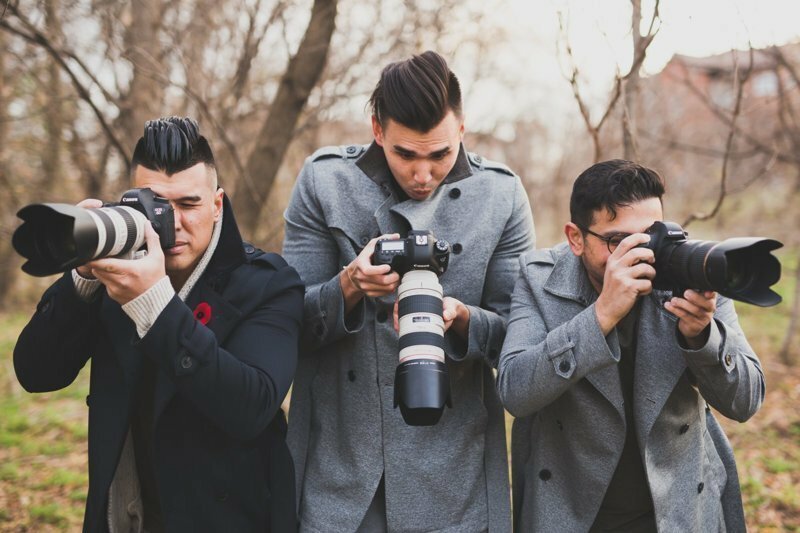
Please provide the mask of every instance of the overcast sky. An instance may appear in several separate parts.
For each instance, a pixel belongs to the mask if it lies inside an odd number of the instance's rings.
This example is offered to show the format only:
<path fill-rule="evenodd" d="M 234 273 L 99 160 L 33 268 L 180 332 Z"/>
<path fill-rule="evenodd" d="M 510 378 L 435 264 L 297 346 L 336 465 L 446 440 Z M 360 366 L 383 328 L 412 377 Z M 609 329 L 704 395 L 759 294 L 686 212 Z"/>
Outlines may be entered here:
<path fill-rule="evenodd" d="M 493 58 L 508 79 L 488 79 L 470 71 L 469 61 L 457 56 L 456 67 L 468 72 L 466 81 L 473 84 L 468 120 L 476 128 L 485 128 L 500 114 L 534 116 L 557 122 L 575 114 L 575 105 L 565 73 L 569 71 L 569 59 L 563 54 L 564 34 L 559 33 L 559 14 L 564 24 L 581 75 L 580 82 L 589 102 L 599 109 L 604 107 L 616 68 L 626 73 L 631 61 L 630 0 L 507 0 L 498 2 L 502 9 L 494 9 L 482 23 L 504 26 L 508 33 L 508 45 Z M 748 47 L 748 40 L 757 48 L 800 40 L 800 0 L 662 0 L 660 7 L 661 22 L 659 31 L 649 50 L 643 73 L 656 74 L 675 53 L 700 57 Z M 643 0 L 644 25 L 649 23 L 655 3 L 651 0 Z"/>

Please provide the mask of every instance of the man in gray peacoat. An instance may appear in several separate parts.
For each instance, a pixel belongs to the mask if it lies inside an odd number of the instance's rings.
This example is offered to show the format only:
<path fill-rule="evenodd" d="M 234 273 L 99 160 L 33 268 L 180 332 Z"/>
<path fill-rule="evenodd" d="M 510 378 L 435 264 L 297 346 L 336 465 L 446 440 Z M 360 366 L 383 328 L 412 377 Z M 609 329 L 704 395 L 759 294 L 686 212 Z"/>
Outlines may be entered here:
<path fill-rule="evenodd" d="M 284 254 L 306 283 L 304 339 L 291 400 L 288 440 L 295 460 L 302 531 L 507 532 L 511 527 L 503 409 L 496 394 L 493 372 L 505 333 L 505 322 L 520 254 L 534 246 L 533 224 L 529 203 L 519 178 L 506 167 L 466 152 L 460 141 L 463 125 L 459 106 L 450 105 L 430 128 L 406 126 L 402 118 L 388 117 L 379 103 L 383 123 L 374 118 L 375 142 L 370 145 L 321 148 L 305 162 L 285 214 Z M 449 269 L 440 279 L 445 297 L 445 319 L 453 324 L 444 336 L 453 402 L 435 426 L 417 427 L 407 425 L 393 406 L 393 379 L 398 360 L 398 336 L 392 321 L 398 275 L 368 264 L 377 236 L 392 234 L 405 236 L 409 229 L 429 230 L 452 245 Z M 452 94 L 454 77 L 438 54 L 429 52 L 400 63 L 414 72 L 436 66 L 434 74 L 449 77 Z M 410 94 L 407 87 L 397 94 Z"/>
<path fill-rule="evenodd" d="M 516 417 L 512 446 L 514 472 L 515 528 L 519 531 L 710 531 L 743 530 L 741 511 L 737 512 L 738 484 L 729 445 L 713 417 L 706 414 L 707 403 L 727 417 L 744 422 L 760 408 L 765 388 L 760 363 L 740 328 L 732 301 L 711 292 L 686 291 L 682 298 L 652 289 L 652 251 L 637 246 L 650 238 L 641 232 L 661 216 L 662 183 L 656 173 L 632 163 L 618 160 L 594 165 L 577 179 L 571 204 L 572 221 L 564 227 L 569 241 L 548 250 L 538 250 L 520 257 L 521 273 L 514 292 L 508 330 L 498 369 L 498 390 L 507 409 Z M 609 301 L 615 308 L 609 328 Z"/>

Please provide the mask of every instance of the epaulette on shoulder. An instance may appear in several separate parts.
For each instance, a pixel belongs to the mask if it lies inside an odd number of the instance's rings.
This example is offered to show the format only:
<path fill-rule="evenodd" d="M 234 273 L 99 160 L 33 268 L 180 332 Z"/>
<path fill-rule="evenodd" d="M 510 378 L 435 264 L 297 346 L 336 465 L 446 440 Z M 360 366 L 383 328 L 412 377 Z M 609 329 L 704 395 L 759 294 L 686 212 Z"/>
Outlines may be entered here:
<path fill-rule="evenodd" d="M 470 152 L 468 154 L 468 158 L 471 164 L 481 170 L 493 170 L 512 176 L 516 175 L 509 167 L 501 163 L 490 160 L 476 154 Z"/>
<path fill-rule="evenodd" d="M 264 251 L 247 242 L 243 242 L 243 247 L 249 263 L 258 264 L 271 267 L 276 270 L 287 266 L 287 262 L 279 254 L 267 252 Z"/>
<path fill-rule="evenodd" d="M 314 152 L 311 157 L 312 161 L 317 161 L 325 159 L 338 157 L 343 159 L 348 158 L 354 158 L 360 156 L 366 149 L 366 147 L 362 145 L 349 145 L 345 146 L 329 146 L 321 148 Z"/>
<path fill-rule="evenodd" d="M 524 257 L 524 262 L 526 265 L 535 264 L 547 264 L 551 265 L 555 264 L 555 260 L 553 250 L 549 248 L 544 249 L 537 249 L 527 252 Z"/>

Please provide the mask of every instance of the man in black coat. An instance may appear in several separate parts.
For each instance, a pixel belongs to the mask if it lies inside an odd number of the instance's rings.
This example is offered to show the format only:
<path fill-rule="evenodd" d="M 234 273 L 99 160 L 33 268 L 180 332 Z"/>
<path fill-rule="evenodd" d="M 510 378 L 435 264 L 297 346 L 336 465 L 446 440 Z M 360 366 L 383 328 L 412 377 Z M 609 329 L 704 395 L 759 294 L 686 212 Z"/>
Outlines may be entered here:
<path fill-rule="evenodd" d="M 193 120 L 173 117 L 149 121 L 133 155 L 132 176 L 135 187 L 148 188 L 169 200 L 175 211 L 175 246 L 162 251 L 158 234 L 146 223 L 147 256 L 135 260 L 114 258 L 96 259 L 64 275 L 45 292 L 32 319 L 20 335 L 13 356 L 18 381 L 30 392 L 52 391 L 68 386 L 91 357 L 89 409 L 89 489 L 83 529 L 88 532 L 169 531 L 288 531 L 296 529 L 292 462 L 284 441 L 285 419 L 279 407 L 289 388 L 295 369 L 304 290 L 297 273 L 278 255 L 265 253 L 242 241 L 228 201 L 218 183 L 211 149 Z M 98 200 L 84 200 L 82 207 L 101 207 Z"/>

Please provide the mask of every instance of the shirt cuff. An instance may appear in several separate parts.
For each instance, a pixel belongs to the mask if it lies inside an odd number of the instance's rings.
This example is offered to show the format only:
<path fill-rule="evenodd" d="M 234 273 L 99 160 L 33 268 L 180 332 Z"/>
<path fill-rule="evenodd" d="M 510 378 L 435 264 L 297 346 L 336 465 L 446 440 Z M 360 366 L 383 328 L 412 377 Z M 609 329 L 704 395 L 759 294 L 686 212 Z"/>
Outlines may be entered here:
<path fill-rule="evenodd" d="M 136 326 L 138 337 L 143 338 L 147 333 L 160 314 L 174 296 L 175 292 L 171 284 L 168 276 L 164 276 L 155 284 L 146 291 L 134 299 L 121 306 L 122 310 L 129 316 Z"/>
<path fill-rule="evenodd" d="M 98 279 L 91 279 L 85 278 L 78 273 L 76 269 L 72 269 L 72 278 L 75 289 L 80 299 L 86 302 L 90 302 L 102 284 Z"/>

